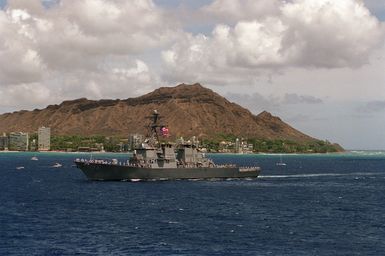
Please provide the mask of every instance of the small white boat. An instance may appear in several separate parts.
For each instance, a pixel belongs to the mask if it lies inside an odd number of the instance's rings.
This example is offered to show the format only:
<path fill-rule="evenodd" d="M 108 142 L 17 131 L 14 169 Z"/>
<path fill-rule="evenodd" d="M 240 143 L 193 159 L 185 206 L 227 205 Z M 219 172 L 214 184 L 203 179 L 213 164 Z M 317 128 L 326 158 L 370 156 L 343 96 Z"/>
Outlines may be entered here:
<path fill-rule="evenodd" d="M 286 162 L 285 164 L 282 160 L 282 155 L 280 155 L 280 161 L 275 164 L 278 166 L 286 166 Z"/>
<path fill-rule="evenodd" d="M 16 167 L 17 170 L 21 170 L 24 169 L 24 166 L 20 166 Z"/>
<path fill-rule="evenodd" d="M 34 156 L 30 158 L 32 159 L 30 160 L 34 161 L 38 161 L 38 158 L 35 156 Z"/>
<path fill-rule="evenodd" d="M 53 168 L 58 168 L 63 166 L 59 163 L 54 163 L 56 164 L 52 165 Z"/>

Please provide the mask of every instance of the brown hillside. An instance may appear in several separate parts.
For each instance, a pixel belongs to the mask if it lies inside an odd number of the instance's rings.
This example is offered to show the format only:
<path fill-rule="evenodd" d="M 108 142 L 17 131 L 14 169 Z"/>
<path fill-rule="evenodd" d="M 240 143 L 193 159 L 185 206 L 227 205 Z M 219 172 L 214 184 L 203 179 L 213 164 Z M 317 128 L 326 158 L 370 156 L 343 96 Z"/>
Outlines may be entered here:
<path fill-rule="evenodd" d="M 267 112 L 263 112 L 256 116 L 246 109 L 228 100 L 209 89 L 203 87 L 199 84 L 189 85 L 182 84 L 175 87 L 163 87 L 143 96 L 124 100 L 105 100 L 93 101 L 84 98 L 70 101 L 65 101 L 58 105 L 51 105 L 44 109 L 31 111 L 22 111 L 0 115 L 0 132 L 7 132 L 16 131 L 35 132 L 41 125 L 51 127 L 53 134 L 62 135 L 66 134 L 77 135 L 115 135 L 126 136 L 131 133 L 144 133 L 144 128 L 149 122 L 148 116 L 156 109 L 163 116 L 162 122 L 168 125 L 171 134 L 177 136 L 214 136 L 218 134 L 233 134 L 238 136 L 271 139 L 288 139 L 298 141 L 310 141 L 314 139 L 296 130 L 281 120 Z"/>

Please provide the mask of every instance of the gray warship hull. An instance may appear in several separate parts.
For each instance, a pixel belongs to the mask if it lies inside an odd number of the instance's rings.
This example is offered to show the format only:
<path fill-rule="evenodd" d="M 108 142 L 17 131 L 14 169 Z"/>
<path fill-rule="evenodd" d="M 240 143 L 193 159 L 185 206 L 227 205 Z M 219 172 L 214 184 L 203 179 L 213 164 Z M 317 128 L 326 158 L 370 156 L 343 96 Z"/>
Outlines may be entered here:
<path fill-rule="evenodd" d="M 199 151 L 198 144 L 195 137 L 185 142 L 182 137 L 177 144 L 166 142 L 160 142 L 160 136 L 168 136 L 168 128 L 159 123 L 160 115 L 155 109 L 151 117 L 152 122 L 148 127 L 149 130 L 148 137 L 135 147 L 132 155 L 127 162 L 120 162 L 116 159 L 107 160 L 93 159 L 87 160 L 78 158 L 75 161 L 76 166 L 91 180 L 117 181 L 126 180 L 165 180 L 188 179 L 215 179 L 238 178 L 257 178 L 260 172 L 260 167 L 238 167 L 232 164 L 220 165 L 216 165 L 212 160 L 207 158 L 204 153 Z"/>
<path fill-rule="evenodd" d="M 75 161 L 76 166 L 84 173 L 89 180 L 110 181 L 120 181 L 125 180 L 129 181 L 138 180 L 167 180 L 190 179 L 216 179 L 239 178 L 257 178 L 260 172 L 260 168 L 256 167 L 199 167 L 155 168 L 139 167 L 123 165 L 101 164 L 96 163 L 78 162 Z"/>

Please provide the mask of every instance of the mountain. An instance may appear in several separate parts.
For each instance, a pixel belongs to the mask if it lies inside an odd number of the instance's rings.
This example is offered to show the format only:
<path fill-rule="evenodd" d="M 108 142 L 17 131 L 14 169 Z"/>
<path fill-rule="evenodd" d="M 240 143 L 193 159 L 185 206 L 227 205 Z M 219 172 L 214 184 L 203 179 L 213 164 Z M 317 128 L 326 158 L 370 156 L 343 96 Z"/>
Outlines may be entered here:
<path fill-rule="evenodd" d="M 32 111 L 20 111 L 0 115 L 0 132 L 10 132 L 15 131 L 36 132 L 39 126 L 50 126 L 54 135 L 113 135 L 126 136 L 131 133 L 145 133 L 145 128 L 149 123 L 149 116 L 156 108 L 162 117 L 162 123 L 168 126 L 171 135 L 180 136 L 187 136 L 212 137 L 221 134 L 230 134 L 243 137 L 267 139 L 285 139 L 300 142 L 314 141 L 315 139 L 300 132 L 276 117 L 265 111 L 257 115 L 253 115 L 249 110 L 229 101 L 213 91 L 198 84 L 189 85 L 181 84 L 175 87 L 163 87 L 140 97 L 121 100 L 89 100 L 85 98 L 69 101 L 65 101 L 58 105 L 50 105 L 44 109 L 36 109 Z"/>

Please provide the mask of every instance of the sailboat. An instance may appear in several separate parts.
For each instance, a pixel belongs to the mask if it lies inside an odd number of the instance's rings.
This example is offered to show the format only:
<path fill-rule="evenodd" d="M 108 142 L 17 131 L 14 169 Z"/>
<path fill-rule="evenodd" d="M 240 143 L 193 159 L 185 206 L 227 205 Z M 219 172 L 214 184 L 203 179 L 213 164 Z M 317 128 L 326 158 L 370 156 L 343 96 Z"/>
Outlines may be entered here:
<path fill-rule="evenodd" d="M 275 164 L 278 166 L 286 166 L 286 162 L 285 164 L 282 160 L 282 154 L 280 154 L 280 161 Z"/>

